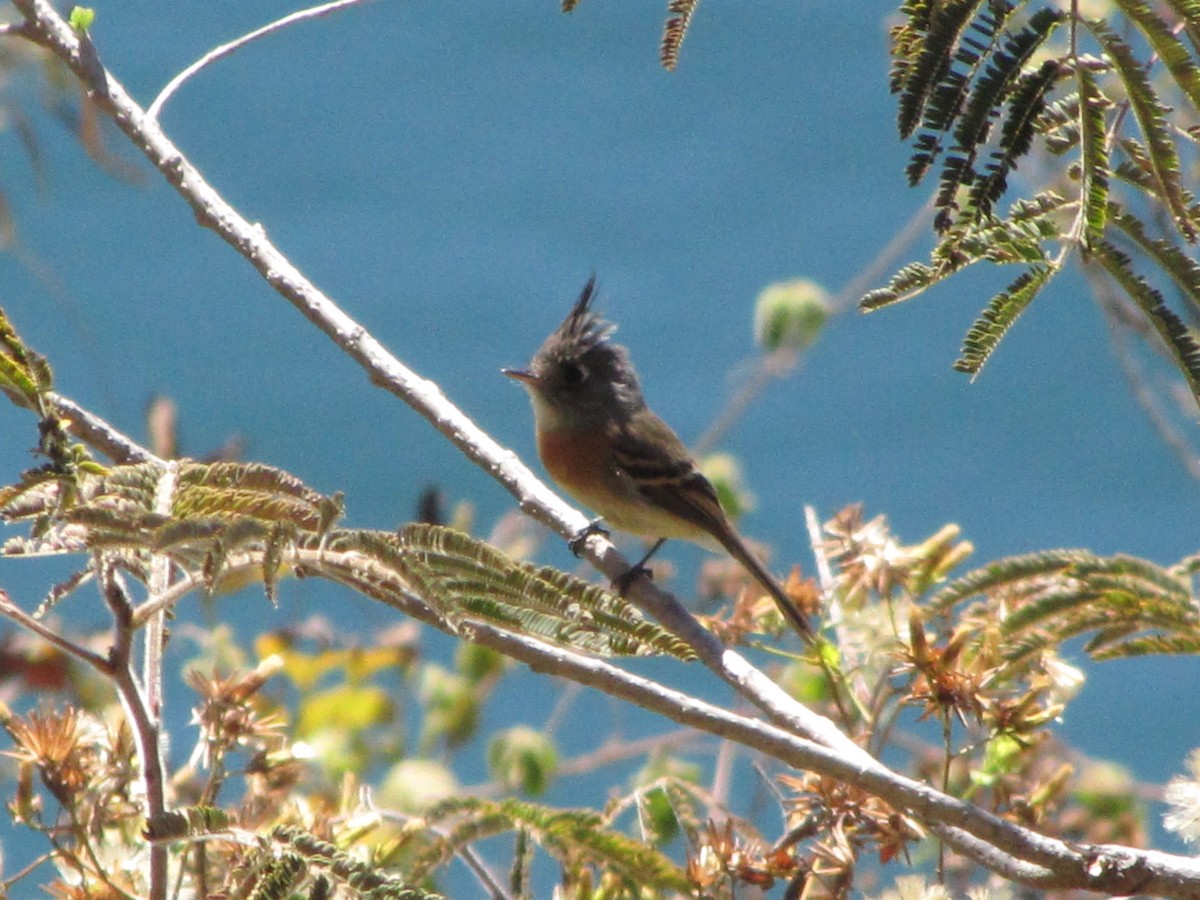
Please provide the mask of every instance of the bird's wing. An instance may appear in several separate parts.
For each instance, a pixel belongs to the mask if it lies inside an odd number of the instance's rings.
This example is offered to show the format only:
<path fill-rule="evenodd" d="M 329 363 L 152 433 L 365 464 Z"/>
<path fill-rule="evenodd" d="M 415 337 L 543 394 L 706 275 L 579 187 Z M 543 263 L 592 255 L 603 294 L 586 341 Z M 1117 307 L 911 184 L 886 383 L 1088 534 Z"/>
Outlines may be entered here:
<path fill-rule="evenodd" d="M 614 462 L 622 476 L 646 499 L 719 539 L 730 530 L 730 525 L 712 485 L 696 466 L 684 444 L 666 423 L 649 411 L 642 411 L 634 424 L 622 423 L 612 445 L 614 449 Z"/>
<path fill-rule="evenodd" d="M 787 593 L 745 544 L 722 509 L 715 488 L 697 468 L 685 446 L 668 425 L 647 410 L 643 410 L 633 423 L 621 424 L 612 441 L 614 463 L 621 479 L 653 505 L 664 509 L 713 538 L 738 560 L 773 598 L 784 616 L 805 640 L 813 640 L 813 631 L 807 619 Z M 689 536 L 693 541 L 704 535 Z"/>

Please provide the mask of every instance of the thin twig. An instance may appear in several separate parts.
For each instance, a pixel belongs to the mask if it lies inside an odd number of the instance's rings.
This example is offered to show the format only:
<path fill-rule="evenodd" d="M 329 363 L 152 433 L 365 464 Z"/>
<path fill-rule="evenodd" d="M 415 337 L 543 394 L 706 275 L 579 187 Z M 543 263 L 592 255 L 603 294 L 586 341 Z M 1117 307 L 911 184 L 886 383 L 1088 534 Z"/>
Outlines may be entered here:
<path fill-rule="evenodd" d="M 499 881 L 470 845 L 464 844 L 456 848 L 455 853 L 473 873 L 480 882 L 490 893 L 494 900 L 512 900 L 511 896 L 501 885 Z"/>
<path fill-rule="evenodd" d="M 630 740 L 610 738 L 596 749 L 558 762 L 553 770 L 556 779 L 593 774 L 601 768 L 631 759 L 656 753 L 671 748 L 688 747 L 694 750 L 704 737 L 689 729 L 682 729 L 673 732 Z M 507 787 L 495 781 L 476 784 L 464 789 L 463 794 L 479 797 L 494 797 L 512 793 Z M 582 689 L 583 685 L 571 680 L 568 687 L 574 689 Z"/>
<path fill-rule="evenodd" d="M 202 174 L 146 115 L 114 76 L 103 68 L 91 43 L 68 26 L 46 0 L 14 0 L 27 19 L 30 33 L 63 60 L 90 90 L 93 101 L 108 114 L 193 209 L 199 223 L 212 229 L 253 265 L 272 286 L 368 373 L 371 381 L 393 393 L 429 421 L 467 457 L 485 470 L 517 498 L 523 512 L 570 539 L 589 525 L 588 518 L 553 492 L 511 451 L 501 446 L 445 397 L 439 386 L 409 369 L 299 271 L 268 239 L 262 227 L 248 221 L 205 180 Z M 710 669 L 782 725 L 866 760 L 869 756 L 825 718 L 810 711 L 737 653 L 724 647 L 716 636 L 704 629 L 675 597 L 658 589 L 647 579 L 638 579 L 627 596 L 689 644 Z M 605 536 L 593 535 L 583 549 L 588 560 L 611 580 L 629 572 L 629 563 Z"/>
<path fill-rule="evenodd" d="M 77 658 L 105 675 L 111 675 L 111 665 L 107 659 L 63 637 L 27 613 L 13 602 L 7 592 L 0 588 L 0 614 L 12 620 L 68 654 Z"/>
<path fill-rule="evenodd" d="M 156 456 L 107 422 L 81 407 L 72 400 L 57 393 L 50 393 L 47 398 L 58 415 L 68 420 L 68 429 L 72 434 L 118 463 L 135 463 L 148 462 L 166 466 L 166 461 Z"/>
<path fill-rule="evenodd" d="M 153 765 L 146 768 L 148 818 L 157 817 L 166 811 L 166 783 L 164 750 L 167 739 L 163 723 L 163 657 L 166 633 L 165 623 L 166 611 L 161 610 L 148 619 L 143 638 L 144 654 L 143 662 L 144 712 L 147 738 L 144 755 L 154 754 Z M 173 460 L 167 463 L 159 475 L 155 490 L 154 512 L 165 517 L 171 514 L 178 480 L 178 464 Z M 151 598 L 165 592 L 170 585 L 171 559 L 164 551 L 152 554 L 147 587 Z M 161 898 L 167 897 L 167 862 L 168 846 L 151 846 L 151 897 L 155 896 L 155 883 L 161 882 Z M 156 792 L 149 790 L 152 779 L 157 780 Z M 129 628 L 133 628 L 131 607 L 129 611 Z M 128 674 L 128 684 L 132 686 L 132 668 Z"/>
<path fill-rule="evenodd" d="M 666 749 L 688 746 L 696 742 L 700 738 L 693 730 L 684 729 L 667 733 L 629 740 L 611 738 L 595 750 L 562 761 L 556 768 L 556 776 L 561 777 L 593 773 L 600 768 L 633 758 L 656 753 Z M 572 687 L 580 686 L 572 682 Z"/>
<path fill-rule="evenodd" d="M 722 808 L 728 808 L 732 786 L 734 765 L 741 747 L 733 741 L 724 740 L 720 742 L 714 762 L 711 780 L 710 792 Z"/>
<path fill-rule="evenodd" d="M 152 120 L 157 120 L 162 108 L 169 98 L 191 77 L 215 62 L 232 54 L 248 44 L 299 22 L 328 15 L 348 7 L 362 3 L 367 0 L 335 0 L 328 3 L 295 12 L 267 24 L 234 40 L 216 47 L 206 53 L 171 79 L 154 100 L 146 111 L 146 116 Z"/>
<path fill-rule="evenodd" d="M 741 386 L 728 400 L 693 447 L 697 454 L 704 454 L 722 439 L 773 381 L 784 378 L 794 372 L 803 356 L 792 348 L 782 348 L 755 359 L 752 371 L 745 377 Z M 878 282 L 901 254 L 906 252 L 922 231 L 934 200 L 933 195 L 917 210 L 879 253 L 845 285 L 829 302 L 830 315 L 843 312 L 854 305 L 873 283 Z"/>
<path fill-rule="evenodd" d="M 846 627 L 844 614 L 836 587 L 836 581 L 825 550 L 821 524 L 815 508 L 811 505 L 804 505 L 805 524 L 814 560 L 828 627 L 832 629 L 840 656 L 839 669 L 848 699 L 854 706 L 860 720 L 869 724 L 872 720 L 871 711 L 865 706 L 862 698 L 868 691 L 862 665 L 861 640 L 854 636 L 854 630 Z M 848 724 L 853 720 L 843 711 L 843 721 Z"/>
<path fill-rule="evenodd" d="M 547 736 L 552 736 L 566 718 L 571 706 L 581 693 L 579 685 L 568 684 L 561 693 L 550 713 L 547 717 L 542 729 Z"/>
<path fill-rule="evenodd" d="M 1033 886 L 1071 886 L 1113 894 L 1145 893 L 1173 897 L 1195 896 L 1200 890 L 1200 860 L 1118 846 L 1077 846 L 1040 835 L 887 769 L 842 734 L 829 721 L 805 709 L 739 655 L 722 647 L 672 598 L 641 579 L 630 596 L 688 642 L 707 665 L 784 727 L 738 715 L 591 658 L 478 622 L 459 627 L 475 639 L 540 671 L 571 678 L 678 722 L 753 747 L 793 767 L 813 769 L 856 785 L 936 826 L 938 835 L 962 852 Z M 516 496 L 525 512 L 566 536 L 576 534 L 588 521 L 549 490 L 513 455 L 480 430 L 443 396 L 438 386 L 407 369 L 312 284 L 251 224 L 221 197 L 100 64 L 91 41 L 74 33 L 46 0 L 12 0 L 28 21 L 27 34 L 50 49 L 75 72 L 100 105 L 192 206 L 200 222 L 216 231 L 263 274 L 267 281 L 371 374 L 372 380 L 396 393 Z M 594 536 L 586 544 L 589 560 L 612 578 L 627 570 L 627 563 L 604 537 Z M 403 602 L 381 597 L 421 620 L 443 627 L 438 616 L 416 596 Z M 121 666 L 122 697 L 140 698 L 130 669 Z M 320 562 L 331 578 L 337 576 L 327 557 Z M 355 583 L 353 569 L 344 572 L 344 581 Z M 133 702 L 133 712 L 144 719 L 144 708 Z M 162 807 L 160 772 L 156 802 Z M 134 722 L 138 734 L 148 723 Z M 146 767 L 157 757 L 146 753 Z M 147 771 L 147 788 L 155 788 Z"/>
<path fill-rule="evenodd" d="M 824 539 L 821 528 L 821 524 L 815 508 L 811 505 L 806 505 L 804 509 L 806 528 L 808 534 L 810 546 L 814 556 L 818 581 L 820 586 L 825 608 L 831 612 L 835 619 L 840 619 L 840 610 L 837 605 L 836 583 L 824 547 Z"/>
<path fill-rule="evenodd" d="M 102 561 L 98 575 L 102 591 L 114 618 L 114 644 L 110 651 L 111 679 L 131 724 L 137 748 L 146 798 L 145 816 L 150 821 L 159 819 L 165 810 L 165 793 L 166 777 L 163 765 L 162 749 L 157 719 L 151 712 L 145 693 L 136 680 L 132 652 L 134 631 L 132 603 L 116 569 Z M 149 848 L 148 900 L 166 900 L 168 891 L 168 845 L 153 843 Z"/>
<path fill-rule="evenodd" d="M 1200 456 L 1182 432 L 1171 420 L 1130 345 L 1129 334 L 1131 329 L 1117 298 L 1112 295 L 1109 284 L 1096 275 L 1092 266 L 1083 266 L 1084 273 L 1105 317 L 1113 350 L 1131 393 L 1150 421 L 1151 425 L 1168 448 L 1175 453 L 1191 476 L 1200 480 Z M 1144 330 L 1141 335 L 1153 346 L 1161 346 L 1161 341 L 1149 339 Z"/>
<path fill-rule="evenodd" d="M 40 866 L 54 859 L 56 855 L 55 850 L 38 856 L 25 866 L 6 879 L 0 882 L 0 888 L 6 895 L 10 895 L 12 887 L 20 881 L 24 879 Z"/>
<path fill-rule="evenodd" d="M 162 660 L 165 638 L 165 610 L 161 610 L 148 619 L 144 641 L 143 676 L 149 711 L 160 728 L 163 705 L 162 682 Z M 178 482 L 178 464 L 171 460 L 164 468 L 157 481 L 154 500 L 154 513 L 168 518 L 172 511 L 175 493 Z M 152 556 L 148 584 L 149 598 L 153 598 L 165 592 L 170 587 L 171 559 L 166 553 L 158 552 Z"/>

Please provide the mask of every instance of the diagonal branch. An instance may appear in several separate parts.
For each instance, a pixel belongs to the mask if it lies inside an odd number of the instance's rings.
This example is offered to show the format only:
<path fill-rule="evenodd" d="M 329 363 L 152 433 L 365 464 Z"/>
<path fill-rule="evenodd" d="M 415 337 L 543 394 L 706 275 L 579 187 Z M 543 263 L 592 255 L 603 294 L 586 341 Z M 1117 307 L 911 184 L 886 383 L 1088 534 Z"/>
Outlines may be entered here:
<path fill-rule="evenodd" d="M 526 664 L 531 670 L 576 682 L 660 715 L 683 726 L 747 747 L 795 768 L 822 772 L 872 793 L 927 822 L 941 839 L 964 855 L 1013 880 L 1044 889 L 1082 888 L 1114 894 L 1141 893 L 1175 897 L 1194 896 L 1200 881 L 1200 860 L 1116 846 L 1080 846 L 1043 836 L 888 769 L 866 756 L 866 762 L 752 717 L 717 706 L 625 670 L 606 661 L 473 619 L 451 626 L 418 595 L 364 575 L 366 562 L 360 553 L 296 548 L 291 559 L 311 577 L 317 575 L 341 582 L 431 626 L 478 643 Z M 239 554 L 235 565 L 262 568 L 262 551 Z"/>
<path fill-rule="evenodd" d="M 657 712 L 677 722 L 740 741 L 793 766 L 815 769 L 860 786 L 934 824 L 942 838 L 968 855 L 1029 884 L 1045 887 L 1071 886 L 1113 894 L 1147 893 L 1176 898 L 1200 894 L 1200 862 L 1194 859 L 1114 846 L 1073 846 L 1016 825 L 888 770 L 823 718 L 804 708 L 754 667 L 707 632 L 669 595 L 640 579 L 630 597 L 693 646 L 707 666 L 763 710 L 778 724 L 742 717 L 595 660 L 478 623 L 470 624 L 475 638 L 540 671 L 563 675 Z M 76 34 L 45 0 L 12 0 L 27 20 L 20 33 L 50 49 L 72 69 L 97 102 L 187 201 L 201 224 L 214 230 L 252 264 L 273 287 L 368 372 L 371 381 L 397 395 L 428 420 L 465 455 L 488 472 L 517 498 L 523 511 L 567 537 L 579 533 L 588 521 L 540 482 L 511 452 L 499 445 L 444 397 L 437 385 L 409 370 L 311 283 L 267 239 L 261 227 L 252 225 L 219 195 L 101 64 L 89 38 Z M 627 563 L 605 538 L 593 535 L 586 544 L 588 559 L 610 578 L 627 571 Z M 431 612 L 416 600 L 403 610 L 423 620 Z"/>
<path fill-rule="evenodd" d="M 362 579 L 363 558 L 357 553 L 295 548 L 292 561 L 309 573 L 343 582 L 396 608 L 408 616 L 494 649 L 532 669 L 589 686 L 653 712 L 679 724 L 754 749 L 792 767 L 820 771 L 868 791 L 930 823 L 932 831 L 956 850 L 1013 880 L 1040 888 L 1083 888 L 1117 894 L 1144 893 L 1174 897 L 1194 896 L 1200 883 L 1200 861 L 1119 846 L 1079 846 L 1042 836 L 887 769 L 865 753 L 847 754 L 781 728 L 691 697 L 598 659 L 476 621 L 459 623 L 456 631 L 416 595 L 391 591 L 372 592 Z M 70 643 L 19 609 L 0 592 L 0 612 L 110 675 L 114 673 L 139 737 L 149 749 L 157 743 L 157 733 L 129 664 L 132 633 L 204 583 L 202 577 L 184 578 L 135 609 L 110 586 L 106 592 L 118 621 L 117 641 L 108 660 Z M 263 550 L 230 555 L 229 570 L 262 571 Z M 103 427 L 103 419 L 90 418 L 96 427 Z M 140 753 L 151 767 L 155 757 Z M 160 793 L 153 802 L 164 805 Z"/>
<path fill-rule="evenodd" d="M 133 669 L 133 606 L 116 568 L 100 559 L 97 564 L 100 587 L 114 618 L 114 642 L 109 654 L 109 672 L 133 730 L 146 795 L 145 812 L 146 820 L 157 820 L 165 811 L 166 774 L 164 770 L 162 736 L 156 711 L 152 710 L 146 693 L 138 683 Z M 148 889 L 149 900 L 166 900 L 168 884 L 168 849 L 165 845 L 151 844 Z"/>
<path fill-rule="evenodd" d="M 51 393 L 47 399 L 57 414 L 68 421 L 68 428 L 72 434 L 94 449 L 98 450 L 117 463 L 151 462 L 165 468 L 166 461 L 158 457 L 115 428 L 111 424 L 58 393 Z"/>
<path fill-rule="evenodd" d="M 1200 860 L 1114 845 L 1078 846 L 1037 834 L 877 764 L 863 767 L 860 761 L 777 727 L 689 696 L 600 660 L 482 623 L 469 623 L 471 639 L 522 662 L 535 671 L 563 677 L 600 690 L 686 726 L 755 749 L 793 767 L 818 771 L 855 785 L 932 824 L 937 835 L 961 853 L 1014 880 L 1043 889 L 1077 888 L 1112 894 L 1136 893 L 1170 897 L 1193 897 L 1200 888 Z M 436 625 L 433 611 L 417 598 L 398 606 L 407 613 Z M 336 562 L 328 556 L 313 567 L 326 566 L 325 573 L 335 577 Z M 395 596 L 379 598 L 394 604 Z"/>
<path fill-rule="evenodd" d="M 103 66 L 89 37 L 76 33 L 55 11 L 47 0 L 16 0 L 15 4 L 26 19 L 25 34 L 61 58 L 89 90 L 92 101 L 104 110 L 191 206 L 199 223 L 215 231 L 262 274 L 266 281 L 367 372 L 372 382 L 396 395 L 426 419 L 470 459 L 490 474 L 518 499 L 522 511 L 568 538 L 577 535 L 588 525 L 588 519 L 549 489 L 509 450 L 499 444 L 445 397 L 438 385 L 409 369 L 309 280 L 270 242 L 261 226 L 248 221 L 219 194 Z M 706 666 L 785 727 L 810 736 L 868 764 L 872 758 L 827 720 L 802 706 L 762 673 L 708 632 L 670 595 L 641 578 L 627 595 L 693 647 Z M 628 562 L 605 537 L 596 534 L 587 540 L 586 557 L 611 580 L 628 571 Z"/>
<path fill-rule="evenodd" d="M 4 590 L 0 588 L 0 616 L 8 618 L 37 635 L 62 651 L 77 658 L 104 675 L 111 675 L 112 668 L 108 660 L 86 648 L 65 638 L 19 607 Z"/>
<path fill-rule="evenodd" d="M 291 13 L 209 51 L 179 73 L 165 86 L 146 111 L 147 117 L 156 121 L 167 100 L 191 77 L 210 65 L 232 54 L 246 45 L 299 22 L 328 15 L 350 6 L 365 2 L 365 0 L 334 0 L 323 4 Z"/>

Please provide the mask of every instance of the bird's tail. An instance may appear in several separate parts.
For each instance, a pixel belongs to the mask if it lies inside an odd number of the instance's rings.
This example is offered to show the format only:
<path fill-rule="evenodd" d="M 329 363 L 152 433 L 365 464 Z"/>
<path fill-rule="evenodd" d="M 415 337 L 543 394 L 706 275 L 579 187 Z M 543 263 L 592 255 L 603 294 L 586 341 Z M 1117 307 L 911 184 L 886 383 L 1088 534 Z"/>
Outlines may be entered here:
<path fill-rule="evenodd" d="M 719 539 L 725 548 L 754 578 L 772 598 L 785 619 L 806 642 L 813 643 L 816 637 L 811 625 L 792 599 L 760 560 L 754 555 L 737 534 L 730 529 L 721 534 Z"/>

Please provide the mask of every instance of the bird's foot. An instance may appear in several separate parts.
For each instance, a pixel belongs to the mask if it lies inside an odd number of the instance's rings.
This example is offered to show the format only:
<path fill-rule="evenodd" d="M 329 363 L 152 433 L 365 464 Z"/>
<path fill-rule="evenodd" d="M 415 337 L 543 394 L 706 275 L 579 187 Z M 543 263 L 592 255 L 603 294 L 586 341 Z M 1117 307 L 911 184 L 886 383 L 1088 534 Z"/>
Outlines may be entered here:
<path fill-rule="evenodd" d="M 601 525 L 602 519 L 598 518 L 593 520 L 586 526 L 574 535 L 568 542 L 568 547 L 575 556 L 579 557 L 582 553 L 585 543 L 591 536 L 599 534 L 610 538 L 610 532 Z"/>
<path fill-rule="evenodd" d="M 639 563 L 630 568 L 624 573 L 613 580 L 612 586 L 616 591 L 618 595 L 623 597 L 635 581 L 642 577 L 653 580 L 653 570 Z"/>

